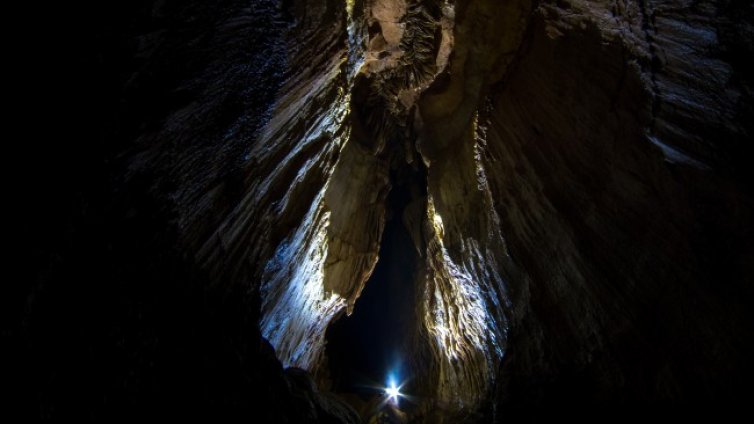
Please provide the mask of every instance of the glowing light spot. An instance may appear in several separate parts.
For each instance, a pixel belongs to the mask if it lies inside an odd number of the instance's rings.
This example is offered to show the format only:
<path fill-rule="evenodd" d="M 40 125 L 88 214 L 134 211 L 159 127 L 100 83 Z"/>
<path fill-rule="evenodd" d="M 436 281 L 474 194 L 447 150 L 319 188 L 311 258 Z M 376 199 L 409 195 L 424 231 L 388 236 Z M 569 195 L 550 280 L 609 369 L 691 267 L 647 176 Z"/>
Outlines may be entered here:
<path fill-rule="evenodd" d="M 388 387 L 387 389 L 386 387 L 386 392 L 388 395 L 393 401 L 397 401 L 398 396 L 401 395 L 400 390 L 396 387 Z"/>
<path fill-rule="evenodd" d="M 397 406 L 399 397 L 405 396 L 400 392 L 401 386 L 396 386 L 395 381 L 391 378 L 388 384 L 388 387 L 385 388 L 385 392 L 388 397 L 388 401 L 392 403 L 393 405 Z"/>

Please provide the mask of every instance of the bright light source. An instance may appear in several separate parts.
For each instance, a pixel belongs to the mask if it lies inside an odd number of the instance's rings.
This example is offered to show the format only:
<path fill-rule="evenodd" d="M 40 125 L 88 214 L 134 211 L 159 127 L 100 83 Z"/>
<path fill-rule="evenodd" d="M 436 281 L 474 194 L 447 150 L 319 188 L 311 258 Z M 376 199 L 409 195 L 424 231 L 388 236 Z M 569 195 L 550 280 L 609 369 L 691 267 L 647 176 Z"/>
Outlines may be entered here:
<path fill-rule="evenodd" d="M 388 387 L 390 388 L 386 388 L 386 393 L 392 398 L 397 399 L 397 398 L 400 394 L 399 389 L 396 387 Z"/>
<path fill-rule="evenodd" d="M 389 386 L 385 388 L 385 392 L 388 396 L 388 400 L 397 406 L 398 402 L 398 397 L 403 395 L 400 391 L 400 387 L 397 387 L 393 381 L 389 382 Z"/>

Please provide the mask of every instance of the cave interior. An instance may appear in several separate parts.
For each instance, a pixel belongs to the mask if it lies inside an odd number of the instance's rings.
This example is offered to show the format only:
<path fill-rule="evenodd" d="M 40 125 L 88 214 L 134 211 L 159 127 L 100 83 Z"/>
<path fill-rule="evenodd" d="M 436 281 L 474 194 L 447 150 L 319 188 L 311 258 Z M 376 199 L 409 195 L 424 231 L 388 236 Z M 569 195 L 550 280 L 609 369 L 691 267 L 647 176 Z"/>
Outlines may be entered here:
<path fill-rule="evenodd" d="M 11 421 L 194 419 L 280 423 L 473 423 L 540 422 L 571 418 L 586 422 L 628 422 L 650 418 L 694 422 L 726 420 L 745 410 L 754 393 L 754 173 L 749 163 L 754 152 L 754 3 L 745 0 L 254 0 L 121 0 L 110 2 L 85 1 L 17 11 L 41 37 L 14 45 L 14 125 L 19 125 L 20 174 L 9 196 L 21 232 L 17 275 L 2 290 L 3 378 Z"/>

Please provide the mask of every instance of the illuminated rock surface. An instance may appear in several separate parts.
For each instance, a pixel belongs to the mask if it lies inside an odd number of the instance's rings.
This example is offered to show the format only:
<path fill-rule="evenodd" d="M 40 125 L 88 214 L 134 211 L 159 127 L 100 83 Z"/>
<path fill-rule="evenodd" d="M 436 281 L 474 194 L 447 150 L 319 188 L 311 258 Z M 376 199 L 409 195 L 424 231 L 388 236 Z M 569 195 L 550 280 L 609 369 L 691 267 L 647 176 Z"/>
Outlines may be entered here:
<path fill-rule="evenodd" d="M 688 405 L 735 406 L 751 396 L 754 258 L 751 156 L 754 137 L 752 97 L 754 9 L 745 1 L 326 0 L 183 2 L 168 0 L 63 8 L 42 25 L 53 29 L 50 44 L 29 49 L 64 70 L 38 78 L 50 84 L 25 97 L 49 99 L 44 147 L 34 144 L 25 155 L 35 173 L 18 199 L 28 210 L 24 219 L 27 283 L 11 294 L 2 336 L 12 342 L 11 356 L 20 413 L 52 419 L 90 417 L 98 421 L 191 418 L 272 422 L 367 422 L 381 415 L 388 422 L 497 422 L 535 420 L 561 410 L 588 419 L 596 406 L 674 406 L 693 417 Z M 361 371 L 382 386 L 391 358 L 378 343 L 399 351 L 407 398 L 397 408 L 383 408 L 381 386 L 369 396 L 354 389 Z"/>

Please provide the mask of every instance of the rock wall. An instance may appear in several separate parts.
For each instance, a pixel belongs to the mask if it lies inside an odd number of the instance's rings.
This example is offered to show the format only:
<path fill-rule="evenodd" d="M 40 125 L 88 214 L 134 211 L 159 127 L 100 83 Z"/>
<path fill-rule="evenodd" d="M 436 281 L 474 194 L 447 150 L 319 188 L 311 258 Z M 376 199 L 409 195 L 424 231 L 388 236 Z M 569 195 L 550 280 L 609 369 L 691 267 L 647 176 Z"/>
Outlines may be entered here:
<path fill-rule="evenodd" d="M 490 185 L 513 258 L 528 276 L 511 284 L 513 308 L 509 352 L 498 380 L 502 405 L 650 402 L 675 403 L 704 398 L 707 402 L 733 402 L 745 393 L 744 380 L 751 370 L 743 358 L 751 353 L 751 341 L 741 337 L 753 323 L 744 306 L 752 299 L 744 281 L 749 280 L 751 199 L 734 156 L 745 154 L 750 137 L 737 120 L 748 113 L 749 82 L 736 75 L 734 64 L 721 59 L 718 52 L 729 49 L 718 36 L 729 23 L 726 4 L 626 3 L 573 3 L 541 4 L 532 16 L 528 38 L 514 66 L 501 83 L 491 89 L 479 125 L 485 127 L 485 164 L 491 171 Z"/>

